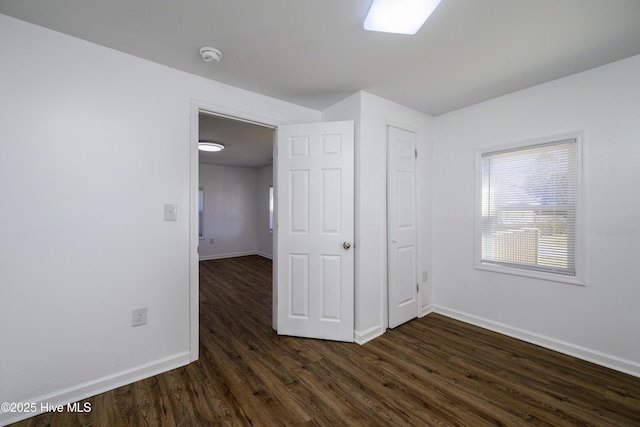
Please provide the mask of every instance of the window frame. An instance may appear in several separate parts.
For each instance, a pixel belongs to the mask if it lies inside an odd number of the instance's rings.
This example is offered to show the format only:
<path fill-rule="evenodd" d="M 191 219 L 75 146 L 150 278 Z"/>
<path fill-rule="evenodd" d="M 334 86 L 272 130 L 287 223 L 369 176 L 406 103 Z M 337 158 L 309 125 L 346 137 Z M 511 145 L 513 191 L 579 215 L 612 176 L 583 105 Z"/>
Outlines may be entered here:
<path fill-rule="evenodd" d="M 205 192 L 204 187 L 199 187 L 198 194 L 198 230 L 199 240 L 204 240 L 205 238 L 204 234 L 205 212 L 204 213 L 205 205 Z"/>
<path fill-rule="evenodd" d="M 584 245 L 585 237 L 583 228 L 585 215 L 583 207 L 585 202 L 585 192 L 583 184 L 584 166 L 584 134 L 582 130 L 573 132 L 514 142 L 508 144 L 478 149 L 474 150 L 474 269 L 526 277 L 543 280 L 565 283 L 582 286 L 586 286 L 586 272 L 584 260 Z M 511 267 L 503 264 L 482 262 L 482 256 L 483 221 L 482 216 L 482 195 L 483 175 L 482 164 L 483 154 L 501 151 L 513 151 L 524 150 L 542 144 L 549 144 L 575 138 L 576 144 L 576 179 L 575 232 L 574 252 L 575 260 L 575 275 L 542 271 L 531 269 Z"/>
<path fill-rule="evenodd" d="M 273 234 L 274 224 L 274 187 L 270 185 L 269 190 L 269 231 L 272 235 Z"/>

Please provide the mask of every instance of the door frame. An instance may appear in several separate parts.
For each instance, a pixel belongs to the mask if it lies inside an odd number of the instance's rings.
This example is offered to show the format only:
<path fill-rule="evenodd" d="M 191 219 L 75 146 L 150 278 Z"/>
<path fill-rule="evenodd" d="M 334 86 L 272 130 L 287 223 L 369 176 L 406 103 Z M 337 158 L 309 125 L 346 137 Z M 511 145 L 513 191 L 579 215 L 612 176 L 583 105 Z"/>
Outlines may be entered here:
<path fill-rule="evenodd" d="M 199 266 L 198 206 L 199 170 L 198 142 L 199 138 L 199 114 L 203 113 L 267 127 L 274 130 L 274 151 L 276 148 L 275 144 L 278 125 L 285 123 L 272 117 L 264 116 L 250 112 L 212 103 L 201 99 L 191 98 L 190 107 L 189 169 L 190 173 L 189 180 L 190 195 L 189 200 L 189 343 L 190 361 L 194 363 L 199 357 Z M 277 239 L 273 240 L 274 266 L 276 262 L 277 246 Z M 275 177 L 277 169 L 277 159 L 274 155 L 273 165 Z M 274 221 L 277 225 L 277 210 L 274 205 Z M 277 184 L 274 179 L 274 193 L 277 192 Z M 274 303 L 277 296 L 274 294 Z"/>

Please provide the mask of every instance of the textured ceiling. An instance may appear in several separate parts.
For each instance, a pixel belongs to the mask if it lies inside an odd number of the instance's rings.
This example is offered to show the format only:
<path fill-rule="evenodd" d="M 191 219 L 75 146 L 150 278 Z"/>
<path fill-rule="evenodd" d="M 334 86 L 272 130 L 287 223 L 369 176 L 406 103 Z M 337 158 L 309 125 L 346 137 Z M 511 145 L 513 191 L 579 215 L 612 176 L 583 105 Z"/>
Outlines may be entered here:
<path fill-rule="evenodd" d="M 45 0 L 0 0 L 0 12 L 171 67 L 316 109 L 321 110 L 361 89 L 431 115 L 436 115 L 640 53 L 640 0 L 444 0 L 417 35 L 412 36 L 367 32 L 362 25 L 372 0 Z M 204 63 L 197 52 L 202 45 L 222 49 L 224 56 L 219 64 Z"/>
<path fill-rule="evenodd" d="M 443 0 L 421 30 L 414 36 L 370 32 L 363 30 L 363 22 L 372 0 L 0 0 L 0 13 L 8 15 L 174 68 L 321 111 L 354 92 L 362 90 L 434 116 L 512 92 L 632 56 L 640 53 L 640 0 Z M 198 51 L 201 46 L 212 46 L 224 51 L 219 64 L 203 62 Z"/>
<path fill-rule="evenodd" d="M 199 117 L 199 140 L 222 143 L 225 147 L 223 151 L 217 152 L 199 152 L 199 162 L 204 163 L 248 167 L 261 167 L 272 163 L 273 157 L 273 144 L 274 130 L 266 127 L 254 124 L 201 113 Z"/>

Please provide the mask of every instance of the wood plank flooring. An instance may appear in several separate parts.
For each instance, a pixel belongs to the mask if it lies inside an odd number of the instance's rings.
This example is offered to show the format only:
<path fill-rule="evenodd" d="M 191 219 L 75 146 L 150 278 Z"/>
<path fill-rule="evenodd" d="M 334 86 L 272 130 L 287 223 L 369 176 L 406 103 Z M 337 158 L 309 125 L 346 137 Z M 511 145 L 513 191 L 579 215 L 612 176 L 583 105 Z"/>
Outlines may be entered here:
<path fill-rule="evenodd" d="M 200 359 L 193 364 L 87 399 L 92 406 L 92 413 L 50 413 L 17 423 L 14 427 L 35 426 L 474 426 L 640 426 L 640 379 L 582 361 L 435 314 L 411 321 L 364 345 L 277 336 L 271 327 L 271 261 L 257 256 L 201 262 Z"/>

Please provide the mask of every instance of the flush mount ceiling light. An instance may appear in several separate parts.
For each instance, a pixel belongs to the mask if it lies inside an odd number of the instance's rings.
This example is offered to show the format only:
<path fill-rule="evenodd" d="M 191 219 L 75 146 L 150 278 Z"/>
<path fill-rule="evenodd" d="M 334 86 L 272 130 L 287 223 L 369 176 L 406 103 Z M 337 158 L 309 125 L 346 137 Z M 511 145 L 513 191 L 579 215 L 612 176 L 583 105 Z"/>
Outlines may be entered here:
<path fill-rule="evenodd" d="M 218 143 L 206 141 L 199 141 L 198 145 L 198 149 L 202 151 L 209 152 L 216 152 L 220 151 L 224 149 L 224 145 Z"/>
<path fill-rule="evenodd" d="M 412 35 L 417 33 L 417 32 L 439 4 L 441 0 L 374 0 L 370 8 L 364 23 L 364 30 Z"/>
<path fill-rule="evenodd" d="M 219 62 L 222 57 L 222 52 L 219 50 L 215 48 L 209 47 L 202 47 L 199 51 L 201 55 L 203 60 L 206 62 Z"/>

